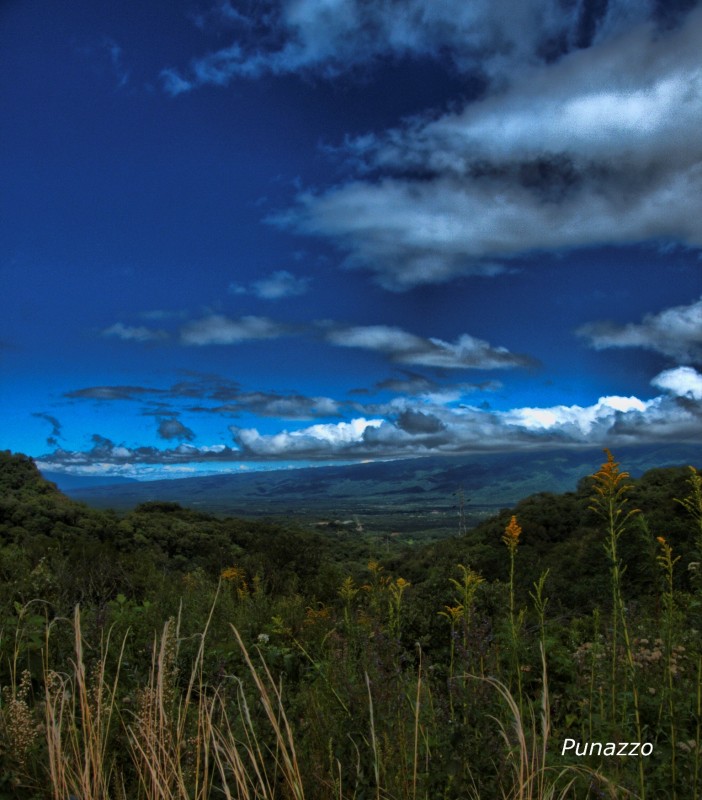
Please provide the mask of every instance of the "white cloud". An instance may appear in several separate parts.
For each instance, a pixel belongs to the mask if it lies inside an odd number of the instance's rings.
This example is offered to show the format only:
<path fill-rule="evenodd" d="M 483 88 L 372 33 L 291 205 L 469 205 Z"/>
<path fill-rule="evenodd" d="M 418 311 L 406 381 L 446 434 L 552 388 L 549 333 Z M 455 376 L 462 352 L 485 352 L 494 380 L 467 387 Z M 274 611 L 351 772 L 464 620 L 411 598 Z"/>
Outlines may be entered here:
<path fill-rule="evenodd" d="M 597 16 L 590 4 L 559 2 L 555 0 L 524 0 L 516 4 L 511 0 L 444 0 L 435 3 L 424 0 L 375 0 L 371 4 L 360 0 L 281 0 L 256 19 L 229 15 L 228 23 L 236 28 L 235 40 L 226 47 L 193 60 L 185 72 L 169 69 L 162 73 L 165 89 L 173 95 L 206 84 L 225 85 L 235 78 L 298 72 L 313 72 L 331 77 L 380 58 L 416 56 L 451 60 L 455 68 L 464 71 L 482 71 L 496 80 L 511 73 L 517 67 L 544 61 L 554 55 L 554 42 L 562 50 L 588 45 L 593 36 L 582 36 L 586 26 L 599 41 L 617 33 L 621 28 L 649 17 L 653 5 L 647 1 L 611 0 L 604 15 Z M 262 42 L 275 42 L 269 48 Z"/>
<path fill-rule="evenodd" d="M 262 435 L 255 429 L 241 429 L 231 425 L 230 429 L 235 441 L 242 449 L 246 457 L 302 457 L 317 458 L 325 456 L 333 458 L 338 452 L 349 450 L 362 443 L 367 430 L 379 427 L 384 422 L 379 419 L 356 418 L 350 421 L 333 424 L 317 424 L 303 429 L 290 432 L 286 431 L 270 435 Z"/>
<path fill-rule="evenodd" d="M 520 426 L 529 431 L 546 431 L 561 430 L 575 436 L 589 437 L 595 427 L 613 423 L 617 415 L 632 412 L 645 413 L 650 406 L 645 402 L 633 397 L 608 396 L 599 399 L 597 403 L 586 408 L 577 405 L 567 406 L 561 405 L 545 408 L 526 407 L 500 413 L 499 417 L 508 425 Z"/>
<path fill-rule="evenodd" d="M 686 397 L 698 401 L 702 401 L 702 375 L 694 369 L 690 367 L 679 367 L 674 369 L 670 369 L 662 372 L 651 381 L 652 385 L 680 397 Z"/>
<path fill-rule="evenodd" d="M 338 346 L 368 349 L 386 354 L 393 361 L 398 363 L 450 369 L 495 369 L 529 365 L 533 363 L 529 358 L 511 353 L 503 347 L 493 347 L 486 342 L 463 333 L 454 344 L 435 338 L 422 338 L 394 326 L 374 325 L 370 326 L 335 326 L 326 331 L 325 337 L 328 342 Z"/>
<path fill-rule="evenodd" d="M 309 290 L 310 278 L 296 276 L 286 270 L 274 271 L 270 276 L 253 282 L 248 285 L 233 283 L 229 286 L 229 291 L 234 294 L 251 294 L 263 299 L 273 300 L 305 294 Z"/>
<path fill-rule="evenodd" d="M 102 336 L 119 338 L 125 341 L 137 341 L 141 342 L 152 341 L 159 341 L 168 338 L 168 333 L 163 330 L 156 330 L 142 326 L 128 326 L 120 322 L 118 322 L 102 331 Z"/>
<path fill-rule="evenodd" d="M 599 322 L 589 323 L 578 329 L 577 333 L 590 341 L 591 346 L 597 349 L 636 347 L 657 351 L 680 362 L 702 362 L 702 298 L 690 305 L 673 307 L 654 314 L 646 315 L 640 324 L 630 323 L 622 326 L 611 322 Z"/>
<path fill-rule="evenodd" d="M 662 32 L 645 23 L 614 38 L 601 37 L 588 49 L 572 52 L 555 62 L 517 71 L 509 83 L 452 112 L 413 119 L 394 131 L 362 137 L 347 147 L 364 165 L 359 178 L 320 192 L 302 192 L 294 207 L 270 219 L 273 223 L 302 233 L 332 239 L 346 255 L 346 264 L 372 270 L 384 287 L 396 289 L 449 280 L 458 275 L 496 275 L 515 257 L 532 253 L 598 245 L 619 245 L 664 238 L 702 248 L 702 141 L 689 133 L 702 127 L 702 68 L 699 61 L 702 8 L 691 13 L 681 27 Z"/>
<path fill-rule="evenodd" d="M 499 451 L 564 446 L 615 446 L 656 442 L 702 442 L 702 375 L 691 368 L 683 367 L 661 373 L 651 382 L 664 393 L 645 401 L 636 397 L 607 396 L 588 406 L 523 407 L 500 411 L 467 405 L 457 405 L 458 395 L 411 397 L 399 397 L 383 405 L 356 406 L 359 416 L 348 421 L 315 424 L 295 430 L 264 433 L 255 428 L 229 427 L 235 447 L 220 445 L 199 446 L 183 443 L 173 448 L 131 447 L 94 435 L 92 449 L 82 452 L 59 449 L 40 458 L 42 468 L 87 472 L 94 470 L 111 471 L 110 464 L 119 470 L 161 464 L 166 466 L 203 463 L 240 463 L 260 461 L 330 461 Z"/>
<path fill-rule="evenodd" d="M 589 406 L 523 407 L 500 412 L 466 405 L 450 406 L 427 399 L 398 398 L 387 404 L 366 407 L 368 412 L 378 414 L 375 418 L 362 417 L 350 423 L 313 426 L 297 431 L 263 435 L 256 429 L 231 428 L 236 444 L 241 448 L 241 459 L 266 460 L 299 458 L 313 460 L 376 458 L 393 458 L 409 456 L 470 453 L 485 451 L 570 445 L 591 446 L 595 444 L 610 446 L 662 441 L 702 442 L 702 404 L 689 401 L 701 399 L 687 392 L 684 403 L 673 397 L 661 396 L 648 400 L 632 397 L 606 396 Z"/>
<path fill-rule="evenodd" d="M 214 314 L 199 320 L 184 325 L 180 332 L 181 341 L 185 344 L 198 346 L 217 344 L 225 345 L 236 344 L 246 341 L 277 338 L 290 332 L 287 327 L 265 317 L 251 316 L 246 316 L 236 319 L 231 319 L 222 315 Z"/>

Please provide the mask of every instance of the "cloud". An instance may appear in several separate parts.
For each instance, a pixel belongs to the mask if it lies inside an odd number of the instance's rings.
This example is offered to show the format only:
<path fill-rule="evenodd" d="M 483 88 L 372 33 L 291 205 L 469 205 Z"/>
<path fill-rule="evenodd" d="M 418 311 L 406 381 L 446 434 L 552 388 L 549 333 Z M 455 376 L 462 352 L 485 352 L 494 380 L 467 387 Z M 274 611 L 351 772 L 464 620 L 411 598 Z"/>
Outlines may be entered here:
<path fill-rule="evenodd" d="M 235 450 L 225 445 L 214 445 L 198 447 L 190 444 L 182 443 L 173 448 L 161 449 L 154 447 L 129 447 L 123 444 L 118 444 L 99 434 L 94 434 L 91 438 L 93 445 L 89 451 L 71 451 L 60 449 L 35 459 L 40 469 L 49 469 L 58 468 L 65 471 L 72 471 L 78 474 L 138 474 L 138 468 L 144 465 L 163 466 L 202 463 L 228 463 L 238 461 L 241 455 Z"/>
<path fill-rule="evenodd" d="M 195 437 L 194 432 L 183 424 L 173 416 L 172 418 L 164 418 L 159 421 L 158 430 L 159 437 L 168 440 L 177 439 L 183 441 L 192 441 Z"/>
<path fill-rule="evenodd" d="M 255 78 L 267 74 L 312 73 L 331 78 L 380 59 L 416 57 L 447 61 L 461 72 L 479 72 L 497 81 L 521 66 L 553 60 L 569 50 L 582 47 L 616 34 L 621 28 L 649 17 L 654 3 L 613 0 L 607 4 L 565 3 L 554 0 L 525 0 L 517 5 L 511 0 L 443 0 L 439 3 L 425 0 L 376 0 L 372 3 L 355 0 L 282 0 L 267 4 L 264 13 L 248 17 L 237 11 L 236 15 L 219 15 L 232 31 L 233 40 L 227 46 L 192 60 L 187 70 L 167 69 L 161 72 L 165 90 L 174 96 L 207 84 L 225 86 L 235 78 Z"/>
<path fill-rule="evenodd" d="M 210 413 L 236 415 L 244 412 L 266 417 L 273 417 L 289 420 L 304 420 L 323 417 L 339 416 L 341 411 L 341 404 L 332 398 L 321 396 L 310 397 L 294 393 L 290 394 L 283 394 L 271 392 L 241 392 L 228 403 L 219 406 L 194 408 L 189 410 Z"/>
<path fill-rule="evenodd" d="M 124 66 L 123 50 L 121 46 L 117 44 L 114 40 L 107 38 L 103 41 L 103 46 L 109 55 L 111 67 L 115 77 L 118 82 L 118 88 L 122 88 L 126 86 L 129 81 L 130 73 Z"/>
<path fill-rule="evenodd" d="M 286 431 L 271 435 L 262 435 L 255 429 L 245 429 L 231 426 L 230 431 L 244 458 L 279 457 L 289 458 L 304 457 L 315 459 L 324 457 L 333 458 L 357 447 L 364 439 L 365 431 L 382 426 L 383 420 L 358 418 L 350 421 L 333 424 L 317 424 L 303 429 L 290 432 Z"/>
<path fill-rule="evenodd" d="M 168 338 L 168 333 L 163 330 L 156 330 L 142 326 L 129 326 L 119 322 L 107 328 L 102 331 L 102 336 L 119 338 L 125 341 L 136 341 L 140 342 L 153 341 L 160 341 Z"/>
<path fill-rule="evenodd" d="M 702 298 L 690 305 L 673 307 L 654 314 L 646 315 L 640 324 L 631 323 L 622 325 L 606 321 L 589 323 L 579 328 L 576 333 L 584 338 L 588 339 L 591 346 L 596 349 L 637 347 L 655 351 L 672 358 L 679 362 L 698 363 L 702 361 Z"/>
<path fill-rule="evenodd" d="M 405 396 L 431 396 L 438 397 L 446 394 L 446 392 L 457 392 L 461 395 L 477 392 L 490 392 L 499 391 L 503 385 L 500 381 L 493 380 L 481 381 L 477 383 L 462 382 L 458 384 L 446 387 L 439 383 L 424 376 L 409 370 L 402 370 L 402 378 L 389 378 L 375 384 L 372 391 L 376 392 L 384 391 Z M 366 389 L 363 393 L 370 393 Z"/>
<path fill-rule="evenodd" d="M 90 399 L 103 401 L 124 400 L 141 400 L 145 395 L 152 394 L 161 394 L 162 390 L 152 388 L 136 386 L 118 386 L 103 386 L 87 387 L 66 392 L 63 396 L 69 399 Z"/>
<path fill-rule="evenodd" d="M 269 276 L 244 286 L 233 282 L 229 287 L 229 291 L 234 294 L 251 294 L 263 299 L 273 300 L 305 294 L 308 290 L 311 279 L 307 277 L 298 277 L 285 270 L 275 271 Z"/>
<path fill-rule="evenodd" d="M 410 434 L 435 434 L 446 430 L 446 425 L 436 416 L 419 411 L 408 409 L 399 415 L 396 422 L 398 428 Z"/>
<path fill-rule="evenodd" d="M 449 343 L 437 338 L 422 338 L 396 327 L 383 325 L 365 326 L 332 326 L 324 334 L 326 340 L 332 344 L 343 347 L 353 347 L 371 350 L 385 354 L 396 363 L 448 369 L 498 369 L 533 366 L 535 362 L 526 356 L 513 354 L 503 347 L 493 347 L 486 342 L 466 334 L 461 335 L 455 343 Z"/>
<path fill-rule="evenodd" d="M 448 281 L 459 275 L 497 275 L 514 259 L 539 252 L 670 239 L 695 247 L 702 247 L 702 142 L 688 133 L 702 127 L 702 67 L 699 61 L 699 42 L 702 37 L 702 7 L 692 12 L 675 28 L 659 31 L 651 22 L 615 24 L 615 8 L 624 13 L 625 4 L 610 4 L 607 18 L 588 49 L 574 49 L 557 59 L 510 73 L 509 79 L 491 87 L 482 97 L 446 112 L 415 117 L 394 130 L 363 136 L 343 148 L 360 166 L 355 178 L 325 190 L 301 192 L 294 206 L 271 217 L 269 221 L 283 228 L 331 240 L 343 252 L 345 265 L 370 270 L 385 288 L 400 290 L 427 283 Z"/>
<path fill-rule="evenodd" d="M 180 332 L 181 342 L 187 345 L 195 345 L 200 346 L 218 344 L 226 345 L 255 340 L 275 339 L 291 333 L 290 327 L 264 317 L 252 316 L 245 316 L 238 319 L 231 319 L 222 315 L 214 314 L 199 320 L 189 323 L 182 328 Z"/>
<path fill-rule="evenodd" d="M 418 405 L 395 403 L 395 415 L 371 420 L 361 417 L 349 423 L 315 426 L 297 431 L 263 435 L 254 429 L 231 429 L 243 459 L 257 460 L 300 459 L 316 460 L 390 458 L 427 455 L 456 454 L 565 446 L 591 446 L 598 443 L 607 446 L 664 441 L 702 442 L 702 403 L 664 395 L 645 402 L 633 397 L 602 397 L 591 406 L 557 406 L 546 408 L 527 407 L 501 412 L 471 406 L 449 407 L 428 404 Z"/>
<path fill-rule="evenodd" d="M 702 401 L 702 375 L 690 367 L 679 367 L 674 369 L 670 369 L 662 372 L 651 381 L 652 385 L 679 397 L 685 397 L 697 401 Z"/>
<path fill-rule="evenodd" d="M 65 393 L 64 397 L 74 400 L 123 401 L 138 401 L 150 404 L 140 413 L 162 418 L 163 428 L 158 431 L 163 438 L 183 438 L 190 439 L 193 434 L 175 418 L 169 420 L 175 413 L 166 401 L 182 405 L 184 401 L 200 400 L 203 404 L 186 408 L 190 413 L 207 413 L 229 416 L 247 413 L 290 420 L 305 420 L 319 418 L 337 417 L 341 414 L 342 404 L 333 398 L 325 396 L 309 396 L 294 392 L 286 393 L 243 390 L 238 383 L 217 375 L 203 375 L 193 372 L 189 378 L 175 383 L 168 388 L 159 388 L 144 386 L 99 386 L 82 388 Z"/>
<path fill-rule="evenodd" d="M 54 447 L 58 446 L 58 442 L 62 435 L 62 426 L 60 422 L 56 417 L 44 412 L 35 412 L 31 415 L 36 418 L 41 419 L 49 423 L 52 429 L 50 436 L 46 438 L 47 445 Z"/>
<path fill-rule="evenodd" d="M 358 406 L 359 417 L 332 423 L 319 423 L 292 430 L 286 429 L 273 433 L 261 433 L 257 428 L 230 426 L 234 447 L 219 444 L 199 447 L 182 442 L 175 448 L 131 447 L 117 443 L 97 434 L 93 436 L 91 449 L 84 452 L 59 449 L 38 459 L 41 467 L 87 472 L 103 471 L 112 474 L 137 474 L 143 467 L 223 463 L 308 461 L 331 462 L 365 459 L 387 459 L 425 455 L 458 454 L 567 446 L 607 446 L 676 441 L 702 443 L 702 374 L 688 366 L 660 372 L 651 383 L 663 393 L 650 399 L 608 395 L 587 406 L 522 407 L 503 411 L 457 403 L 461 395 L 429 394 L 419 397 L 398 397 L 383 405 Z M 177 420 L 166 419 L 171 438 L 185 438 Z"/>

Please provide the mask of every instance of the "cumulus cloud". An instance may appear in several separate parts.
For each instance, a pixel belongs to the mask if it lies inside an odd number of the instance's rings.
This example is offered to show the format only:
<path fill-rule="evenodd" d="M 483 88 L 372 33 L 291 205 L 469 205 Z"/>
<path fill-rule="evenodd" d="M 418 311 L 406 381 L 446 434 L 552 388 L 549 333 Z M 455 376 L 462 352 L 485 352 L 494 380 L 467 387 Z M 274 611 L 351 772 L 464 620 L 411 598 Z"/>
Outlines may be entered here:
<path fill-rule="evenodd" d="M 471 406 L 449 407 L 427 403 L 420 405 L 398 402 L 384 410 L 391 412 L 387 417 L 371 419 L 359 418 L 353 422 L 311 427 L 298 431 L 264 435 L 253 429 L 231 428 L 243 459 L 262 460 L 302 458 L 310 460 L 385 458 L 445 454 L 455 454 L 568 445 L 590 446 L 597 443 L 607 446 L 660 441 L 702 441 L 702 403 L 681 402 L 681 398 L 662 396 L 646 401 L 633 397 L 610 396 L 601 398 L 591 406 L 557 406 L 545 408 L 528 407 L 501 412 Z"/>
<path fill-rule="evenodd" d="M 107 328 L 102 331 L 102 335 L 106 337 L 113 337 L 121 339 L 125 341 L 136 341 L 140 342 L 155 341 L 160 341 L 168 338 L 168 333 L 164 330 L 148 328 L 144 326 L 129 326 L 119 322 Z"/>
<path fill-rule="evenodd" d="M 446 113 L 414 118 L 393 131 L 363 136 L 346 147 L 363 166 L 356 178 L 323 191 L 300 193 L 295 206 L 270 218 L 275 225 L 331 240 L 344 252 L 346 265 L 371 270 L 386 289 L 404 289 L 424 283 L 448 281 L 458 275 L 494 275 L 504 271 L 512 259 L 529 254 L 599 245 L 622 245 L 657 239 L 671 239 L 695 247 L 702 247 L 702 144 L 689 134 L 702 125 L 702 68 L 699 61 L 699 42 L 702 37 L 702 9 L 696 9 L 679 26 L 662 32 L 650 23 L 614 26 L 612 36 L 595 36 L 591 47 L 573 50 L 555 61 L 521 70 L 479 99 Z"/>
<path fill-rule="evenodd" d="M 253 316 L 246 316 L 236 319 L 232 319 L 222 315 L 214 314 L 202 319 L 189 323 L 182 328 L 180 334 L 181 341 L 185 344 L 201 346 L 216 344 L 220 345 L 237 344 L 247 341 L 257 340 L 274 339 L 291 333 L 291 329 L 287 326 L 265 317 Z"/>
<path fill-rule="evenodd" d="M 377 419 L 356 418 L 350 421 L 331 424 L 318 424 L 290 432 L 286 430 L 272 435 L 261 435 L 256 429 L 231 426 L 230 431 L 244 458 L 269 458 L 273 457 L 296 458 L 333 458 L 358 448 L 363 441 L 366 431 L 381 426 L 384 421 Z"/>
<path fill-rule="evenodd" d="M 608 4 L 564 3 L 557 0 L 525 0 L 517 5 L 509 0 L 444 0 L 440 3 L 423 0 L 374 0 L 373 4 L 357 0 L 280 0 L 268 4 L 258 16 L 220 14 L 217 23 L 225 22 L 232 33 L 232 41 L 222 48 L 194 59 L 186 69 L 169 68 L 162 72 L 164 88 L 173 96 L 206 84 L 224 86 L 236 78 L 254 78 L 266 74 L 311 73 L 332 77 L 382 58 L 423 57 L 449 61 L 461 72 L 478 71 L 497 81 L 520 66 L 552 60 L 565 52 L 614 35 L 621 27 L 647 18 L 652 12 L 654 3 L 611 0 Z"/>
<path fill-rule="evenodd" d="M 308 291 L 311 279 L 307 277 L 298 277 L 285 270 L 275 271 L 268 276 L 246 285 L 232 283 L 228 290 L 234 294 L 249 294 L 264 299 L 273 300 L 302 295 Z"/>
<path fill-rule="evenodd" d="M 175 448 L 129 447 L 96 434 L 90 450 L 81 452 L 59 449 L 38 459 L 43 467 L 71 470 L 125 470 L 160 464 L 165 466 L 207 463 L 281 462 L 293 460 L 329 462 L 360 459 L 470 453 L 565 446 L 619 445 L 677 441 L 702 443 L 702 375 L 688 366 L 661 372 L 651 383 L 663 393 L 647 400 L 631 396 L 603 396 L 590 405 L 558 405 L 547 407 L 524 407 L 501 411 L 459 403 L 459 394 L 428 394 L 418 397 L 398 397 L 385 404 L 358 406 L 359 416 L 348 420 L 321 423 L 266 434 L 253 427 L 230 426 L 234 447 L 219 445 L 198 447 L 182 442 Z M 172 438 L 184 438 L 175 418 L 167 420 Z"/>
<path fill-rule="evenodd" d="M 623 348 L 632 347 L 649 349 L 670 357 L 679 362 L 702 362 L 702 298 L 691 304 L 666 309 L 656 314 L 646 315 L 640 324 L 632 323 L 621 325 L 605 321 L 589 323 L 578 329 L 577 333 L 588 340 L 591 346 L 598 350 L 610 348 Z"/>
<path fill-rule="evenodd" d="M 511 353 L 505 348 L 491 346 L 486 342 L 466 334 L 461 335 L 455 343 L 449 343 L 437 338 L 423 338 L 396 327 L 383 325 L 363 326 L 332 326 L 325 331 L 325 339 L 332 344 L 343 347 L 353 347 L 371 350 L 385 354 L 396 363 L 448 369 L 499 369 L 533 365 L 534 361 L 526 356 Z"/>
<path fill-rule="evenodd" d="M 663 371 L 652 380 L 652 385 L 679 397 L 686 397 L 696 401 L 702 401 L 702 375 L 694 369 L 690 367 L 680 367 Z"/>

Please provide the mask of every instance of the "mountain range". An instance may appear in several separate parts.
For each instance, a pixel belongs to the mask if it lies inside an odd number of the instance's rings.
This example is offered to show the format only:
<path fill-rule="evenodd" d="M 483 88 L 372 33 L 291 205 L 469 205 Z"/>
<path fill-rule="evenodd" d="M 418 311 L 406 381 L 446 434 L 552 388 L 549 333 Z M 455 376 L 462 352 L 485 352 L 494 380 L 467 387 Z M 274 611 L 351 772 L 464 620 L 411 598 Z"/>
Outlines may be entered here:
<path fill-rule="evenodd" d="M 410 531 L 430 528 L 455 532 L 458 525 L 471 526 L 502 508 L 509 507 L 529 495 L 541 492 L 559 493 L 574 490 L 580 480 L 596 471 L 605 458 L 601 448 L 573 449 L 474 455 L 467 457 L 430 457 L 339 466 L 311 467 L 152 481 L 120 481 L 111 485 L 78 483 L 45 472 L 68 495 L 92 506 L 125 511 L 141 503 L 154 501 L 175 502 L 183 506 L 223 515 L 250 517 L 286 517 L 321 524 L 355 525 L 359 528 Z M 653 467 L 702 465 L 702 448 L 698 445 L 679 445 L 622 447 L 613 455 L 634 478 Z"/>

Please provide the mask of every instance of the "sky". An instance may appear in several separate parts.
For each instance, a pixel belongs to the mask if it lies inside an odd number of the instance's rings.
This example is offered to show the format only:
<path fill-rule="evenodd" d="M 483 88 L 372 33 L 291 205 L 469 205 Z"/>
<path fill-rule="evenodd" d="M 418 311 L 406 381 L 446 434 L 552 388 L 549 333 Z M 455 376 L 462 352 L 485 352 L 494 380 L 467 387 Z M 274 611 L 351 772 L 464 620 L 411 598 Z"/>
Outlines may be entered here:
<path fill-rule="evenodd" d="M 320 464 L 556 447 L 702 441 L 702 4 L 687 0 L 150 0 L 144 2 L 6 0 L 0 7 L 0 448 L 31 455 L 43 470 L 148 479 Z"/>

